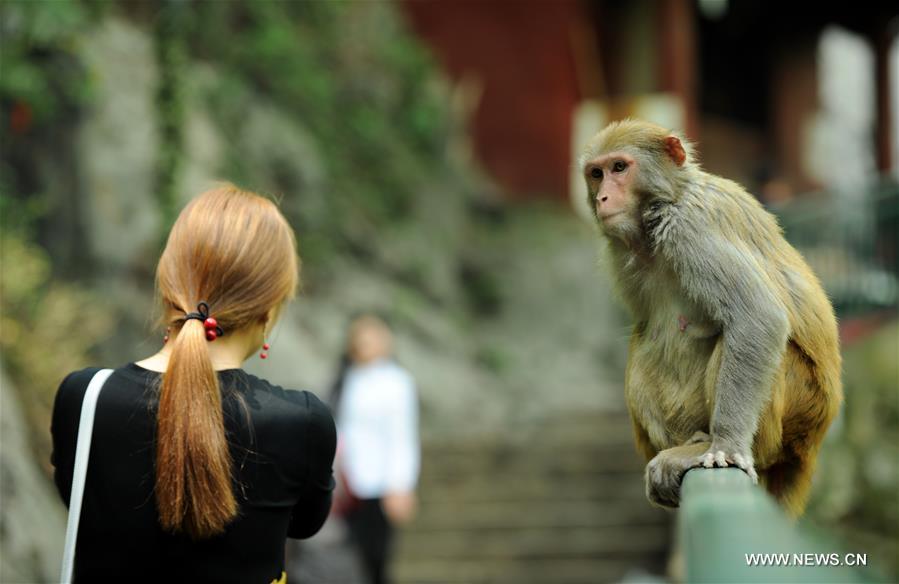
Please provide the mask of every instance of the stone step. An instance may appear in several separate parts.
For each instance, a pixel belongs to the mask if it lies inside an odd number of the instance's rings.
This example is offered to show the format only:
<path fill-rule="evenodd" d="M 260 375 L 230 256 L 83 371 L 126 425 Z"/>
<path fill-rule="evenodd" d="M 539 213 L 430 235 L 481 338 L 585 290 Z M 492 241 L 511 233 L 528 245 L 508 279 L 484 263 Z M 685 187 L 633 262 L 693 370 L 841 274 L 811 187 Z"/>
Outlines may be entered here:
<path fill-rule="evenodd" d="M 632 453 L 635 457 L 637 453 L 632 438 L 628 435 L 611 440 L 575 443 L 543 437 L 530 441 L 520 440 L 501 440 L 494 441 L 483 439 L 461 441 L 457 442 L 423 443 L 423 450 L 433 456 L 438 457 L 470 456 L 475 455 L 503 456 L 528 453 L 532 452 L 538 455 L 544 455 L 554 452 L 594 452 L 602 455 Z"/>
<path fill-rule="evenodd" d="M 408 560 L 441 559 L 497 559 L 580 558 L 615 557 L 626 555 L 656 554 L 667 548 L 669 537 L 669 528 L 666 524 L 647 525 L 596 527 L 568 527 L 538 528 L 496 527 L 477 530 L 463 529 L 450 529 L 421 534 L 403 532 L 399 538 L 398 557 Z"/>
<path fill-rule="evenodd" d="M 574 415 L 563 420 L 555 419 L 521 425 L 502 433 L 453 438 L 449 440 L 437 438 L 424 439 L 423 446 L 435 452 L 441 452 L 445 450 L 478 448 L 483 445 L 511 445 L 516 448 L 525 448 L 545 443 L 568 447 L 577 447 L 583 445 L 598 445 L 629 446 L 633 451 L 633 432 L 627 413 L 619 414 L 587 415 Z"/>
<path fill-rule="evenodd" d="M 422 470 L 418 492 L 420 504 L 416 520 L 399 534 L 394 574 L 396 582 L 421 584 L 458 582 L 531 584 L 544 582 L 557 584 L 617 581 L 633 569 L 661 571 L 670 539 L 670 514 L 650 506 L 644 496 L 643 473 L 645 463 L 635 450 L 629 420 L 625 412 L 578 414 L 542 422 L 517 425 L 508 432 L 443 441 L 429 440 L 423 444 Z"/>
<path fill-rule="evenodd" d="M 419 491 L 419 498 L 423 506 L 429 503 L 507 502 L 538 503 L 546 499 L 555 500 L 603 502 L 631 504 L 638 502 L 646 503 L 643 491 L 643 475 L 642 468 L 639 472 L 604 475 L 595 481 L 571 481 L 567 476 L 539 474 L 520 474 L 503 478 L 482 474 L 455 476 L 438 480 L 432 477 Z"/>
<path fill-rule="evenodd" d="M 405 562 L 395 567 L 393 574 L 394 581 L 401 584 L 577 584 L 611 582 L 621 579 L 634 565 L 636 561 L 623 558 L 602 558 L 598 559 L 559 559 L 521 560 L 513 562 L 503 562 L 492 560 L 426 560 Z"/>
<path fill-rule="evenodd" d="M 557 499 L 541 501 L 537 504 L 505 501 L 470 503 L 450 502 L 442 503 L 422 502 L 417 519 L 408 527 L 408 531 L 417 535 L 448 530 L 478 530 L 495 527 L 518 528 L 537 528 L 624 527 L 657 525 L 666 521 L 666 512 L 650 506 L 648 502 L 641 504 L 617 505 L 602 501 Z"/>
<path fill-rule="evenodd" d="M 561 480 L 575 480 L 596 483 L 608 477 L 641 475 L 646 465 L 636 455 L 598 461 L 589 457 L 570 452 L 562 453 L 550 460 L 536 460 L 523 455 L 501 461 L 492 461 L 481 458 L 468 458 L 462 457 L 423 461 L 420 477 L 420 482 L 423 486 L 450 481 L 467 481 L 479 476 L 489 477 L 496 482 L 515 482 L 529 476 L 557 478 Z"/>

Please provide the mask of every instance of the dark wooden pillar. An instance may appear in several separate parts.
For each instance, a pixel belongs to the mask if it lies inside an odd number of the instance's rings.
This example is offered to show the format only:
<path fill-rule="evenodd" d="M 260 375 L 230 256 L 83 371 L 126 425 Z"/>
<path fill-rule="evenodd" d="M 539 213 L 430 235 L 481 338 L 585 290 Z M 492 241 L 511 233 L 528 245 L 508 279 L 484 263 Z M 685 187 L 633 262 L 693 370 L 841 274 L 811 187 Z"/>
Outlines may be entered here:
<path fill-rule="evenodd" d="M 894 22 L 886 22 L 874 31 L 873 38 L 875 57 L 876 124 L 876 153 L 878 170 L 885 174 L 893 171 L 893 143 L 892 138 L 893 116 L 899 114 L 892 111 L 891 97 L 892 83 L 889 64 L 891 46 L 896 36 L 896 27 Z"/>

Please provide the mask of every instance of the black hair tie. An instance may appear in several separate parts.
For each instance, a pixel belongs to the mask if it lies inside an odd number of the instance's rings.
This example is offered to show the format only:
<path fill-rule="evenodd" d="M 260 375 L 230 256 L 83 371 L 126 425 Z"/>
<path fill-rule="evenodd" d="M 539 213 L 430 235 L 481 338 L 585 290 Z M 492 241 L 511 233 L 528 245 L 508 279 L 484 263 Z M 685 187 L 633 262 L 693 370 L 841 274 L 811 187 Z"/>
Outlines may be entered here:
<path fill-rule="evenodd" d="M 224 331 L 218 324 L 215 318 L 209 316 L 209 305 L 204 301 L 200 301 L 197 306 L 197 312 L 187 313 L 184 319 L 186 321 L 195 319 L 202 322 L 206 331 L 206 336 L 207 340 L 212 341 L 224 335 Z"/>

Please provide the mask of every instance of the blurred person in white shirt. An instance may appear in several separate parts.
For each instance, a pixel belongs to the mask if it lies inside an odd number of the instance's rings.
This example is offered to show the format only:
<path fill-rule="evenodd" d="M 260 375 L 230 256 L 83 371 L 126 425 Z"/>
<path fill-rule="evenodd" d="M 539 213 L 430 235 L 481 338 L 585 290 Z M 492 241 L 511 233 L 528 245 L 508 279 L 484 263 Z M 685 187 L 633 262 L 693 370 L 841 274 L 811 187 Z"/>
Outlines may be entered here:
<path fill-rule="evenodd" d="M 413 517 L 416 507 L 415 489 L 420 465 L 420 448 L 418 436 L 418 407 L 414 382 L 410 374 L 392 359 L 393 336 L 386 322 L 373 315 L 364 315 L 353 320 L 349 329 L 347 352 L 335 385 L 332 400 L 335 405 L 339 439 L 337 465 L 341 483 L 336 503 L 337 512 L 344 517 L 353 541 L 360 553 L 365 570 L 373 584 L 387 582 L 386 568 L 391 554 L 394 527 L 407 522 Z"/>

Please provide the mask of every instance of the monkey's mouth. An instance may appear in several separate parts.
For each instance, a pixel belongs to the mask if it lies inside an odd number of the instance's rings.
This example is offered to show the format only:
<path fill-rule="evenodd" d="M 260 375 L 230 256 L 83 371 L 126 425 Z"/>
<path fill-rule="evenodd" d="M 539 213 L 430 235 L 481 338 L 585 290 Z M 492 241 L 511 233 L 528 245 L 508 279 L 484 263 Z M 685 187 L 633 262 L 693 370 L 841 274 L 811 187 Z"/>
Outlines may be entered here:
<path fill-rule="evenodd" d="M 601 221 L 606 222 L 615 217 L 624 213 L 624 211 L 619 211 L 608 214 L 599 214 L 599 217 Z"/>

